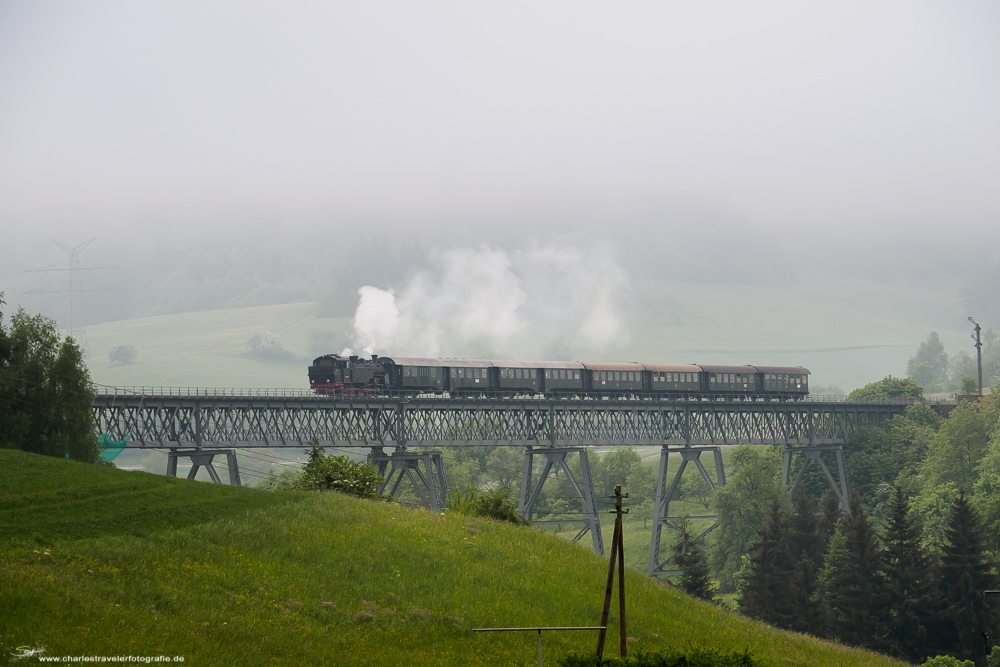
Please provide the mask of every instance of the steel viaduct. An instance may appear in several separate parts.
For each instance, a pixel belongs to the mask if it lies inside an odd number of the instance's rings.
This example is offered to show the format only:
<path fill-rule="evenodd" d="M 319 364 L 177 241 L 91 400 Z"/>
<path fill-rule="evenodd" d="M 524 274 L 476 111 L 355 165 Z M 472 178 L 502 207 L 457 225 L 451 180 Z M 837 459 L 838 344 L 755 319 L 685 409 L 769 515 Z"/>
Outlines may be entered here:
<path fill-rule="evenodd" d="M 395 495 L 405 478 L 428 509 L 444 508 L 447 485 L 440 448 L 498 445 L 524 448 L 519 497 L 519 513 L 530 520 L 549 473 L 562 471 L 570 482 L 581 505 L 579 540 L 589 532 L 596 553 L 605 553 L 587 451 L 595 446 L 660 446 L 660 453 L 648 571 L 651 576 L 671 573 L 671 557 L 661 558 L 660 546 L 663 529 L 674 529 L 668 503 L 687 465 L 693 463 L 710 489 L 726 484 L 720 447 L 739 444 L 784 445 L 783 485 L 796 487 L 811 463 L 816 462 L 845 508 L 848 492 L 843 446 L 860 429 L 881 424 L 901 413 L 906 405 L 838 402 L 676 401 L 629 399 L 452 399 L 437 397 L 340 399 L 321 397 L 295 390 L 141 390 L 107 389 L 94 399 L 95 430 L 117 441 L 127 440 L 127 448 L 167 450 L 167 474 L 176 476 L 178 457 L 191 460 L 190 480 L 204 466 L 215 483 L 221 481 L 212 463 L 216 456 L 227 456 L 231 484 L 240 484 L 235 450 L 246 448 L 301 448 L 316 444 L 326 447 L 369 449 L 368 459 L 385 479 L 378 492 Z M 681 463 L 668 481 L 668 456 L 680 453 Z M 571 472 L 567 459 L 577 456 L 580 473 Z M 700 459 L 706 452 L 713 459 L 708 469 Z M 792 481 L 794 453 L 798 468 Z"/>

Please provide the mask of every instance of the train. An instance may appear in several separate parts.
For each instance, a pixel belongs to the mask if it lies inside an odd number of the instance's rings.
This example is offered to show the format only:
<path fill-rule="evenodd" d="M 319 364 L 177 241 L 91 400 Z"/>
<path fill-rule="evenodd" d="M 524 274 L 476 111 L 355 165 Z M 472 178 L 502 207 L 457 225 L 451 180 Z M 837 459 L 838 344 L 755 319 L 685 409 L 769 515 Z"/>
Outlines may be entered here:
<path fill-rule="evenodd" d="M 373 356 L 369 359 L 354 355 L 327 354 L 316 358 L 308 370 L 311 390 L 320 395 L 346 397 L 411 396 L 431 394 L 453 397 L 509 397 L 531 395 L 560 398 L 575 397 L 645 397 L 665 399 L 771 400 L 800 400 L 807 396 L 809 370 L 803 367 L 702 365 L 560 361 L 533 361 Z"/>

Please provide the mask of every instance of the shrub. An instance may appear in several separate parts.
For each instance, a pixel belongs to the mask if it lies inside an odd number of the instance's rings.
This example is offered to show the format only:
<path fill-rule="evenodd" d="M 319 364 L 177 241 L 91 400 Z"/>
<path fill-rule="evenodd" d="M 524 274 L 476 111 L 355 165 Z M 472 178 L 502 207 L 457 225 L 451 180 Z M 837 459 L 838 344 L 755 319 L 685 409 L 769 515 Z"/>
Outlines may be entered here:
<path fill-rule="evenodd" d="M 511 492 L 510 488 L 500 488 L 481 493 L 476 487 L 468 486 L 464 492 L 454 491 L 448 501 L 448 508 L 457 513 L 508 522 L 517 525 L 527 525 L 528 521 L 518 514 L 517 506 L 510 497 Z"/>
<path fill-rule="evenodd" d="M 112 364 L 121 365 L 128 365 L 134 363 L 138 356 L 138 351 L 133 345 L 123 344 L 119 344 L 112 348 L 108 355 L 108 359 Z"/>
<path fill-rule="evenodd" d="M 278 334 L 267 331 L 259 331 L 249 338 L 247 346 L 251 355 L 266 359 L 288 359 L 292 355 L 285 349 L 282 338 Z"/>
<path fill-rule="evenodd" d="M 975 667 L 975 663 L 970 660 L 960 660 L 949 655 L 930 657 L 920 667 Z"/>
<path fill-rule="evenodd" d="M 356 462 L 346 456 L 325 455 L 322 447 L 314 447 L 309 454 L 309 459 L 295 487 L 303 490 L 336 491 L 363 498 L 379 498 L 377 490 L 383 479 L 374 466 Z"/>

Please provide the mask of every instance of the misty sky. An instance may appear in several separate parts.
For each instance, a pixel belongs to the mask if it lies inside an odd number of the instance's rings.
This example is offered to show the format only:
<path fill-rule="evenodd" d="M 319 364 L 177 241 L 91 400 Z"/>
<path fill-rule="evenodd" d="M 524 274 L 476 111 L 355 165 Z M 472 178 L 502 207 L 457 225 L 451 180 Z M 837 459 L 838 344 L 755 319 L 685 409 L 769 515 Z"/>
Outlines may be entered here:
<path fill-rule="evenodd" d="M 609 234 L 631 214 L 662 230 L 683 228 L 698 211 L 714 211 L 736 225 L 786 234 L 992 231 L 1000 221 L 1000 2 L 628 2 L 183 2 L 59 2 L 0 0 L 0 226 L 7 238 L 62 236 L 72 244 L 108 230 L 148 230 L 271 225 L 333 228 L 343 225 L 455 226 L 475 240 L 477 224 L 529 224 L 535 230 L 588 223 Z"/>

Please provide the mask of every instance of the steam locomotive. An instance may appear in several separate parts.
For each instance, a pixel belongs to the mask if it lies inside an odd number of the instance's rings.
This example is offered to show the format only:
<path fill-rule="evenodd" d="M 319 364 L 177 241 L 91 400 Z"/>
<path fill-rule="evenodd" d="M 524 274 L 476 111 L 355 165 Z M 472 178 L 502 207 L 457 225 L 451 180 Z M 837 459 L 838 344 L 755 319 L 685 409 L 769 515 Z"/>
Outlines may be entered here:
<path fill-rule="evenodd" d="M 540 394 L 550 397 L 601 397 L 646 396 L 671 399 L 686 398 L 796 400 L 807 396 L 809 370 L 803 367 L 698 365 L 619 363 L 596 363 L 568 361 L 529 361 L 371 356 L 370 360 L 359 357 L 330 354 L 316 358 L 308 370 L 311 389 L 317 394 L 346 397 L 389 396 L 432 394 L 455 396 L 512 396 Z"/>

